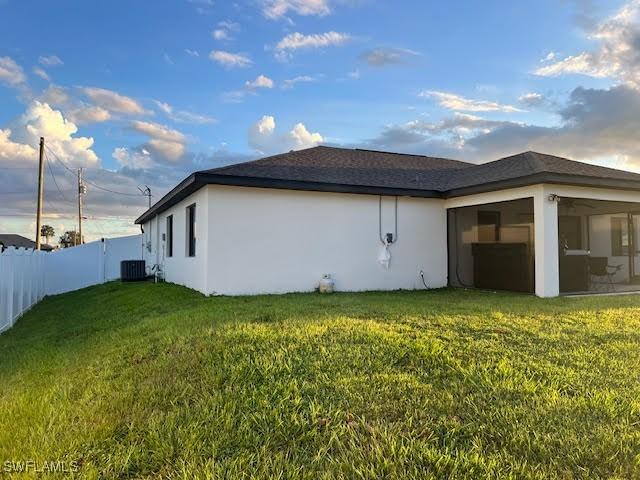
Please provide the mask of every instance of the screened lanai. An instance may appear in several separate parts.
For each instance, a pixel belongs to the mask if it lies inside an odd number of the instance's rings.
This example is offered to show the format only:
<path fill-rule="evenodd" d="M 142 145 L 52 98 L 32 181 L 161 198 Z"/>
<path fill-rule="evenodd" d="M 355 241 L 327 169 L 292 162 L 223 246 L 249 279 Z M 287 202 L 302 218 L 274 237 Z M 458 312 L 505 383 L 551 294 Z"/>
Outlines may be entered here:
<path fill-rule="evenodd" d="M 640 262 L 638 241 L 640 240 L 640 204 L 634 203 L 562 197 L 558 202 L 558 224 L 559 288 L 561 294 L 582 293 L 614 293 L 640 290 Z"/>

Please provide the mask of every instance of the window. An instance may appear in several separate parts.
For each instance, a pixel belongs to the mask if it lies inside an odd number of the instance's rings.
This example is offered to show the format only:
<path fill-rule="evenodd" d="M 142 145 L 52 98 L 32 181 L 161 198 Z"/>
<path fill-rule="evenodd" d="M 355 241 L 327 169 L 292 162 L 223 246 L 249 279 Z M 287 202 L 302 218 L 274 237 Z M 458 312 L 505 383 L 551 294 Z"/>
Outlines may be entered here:
<path fill-rule="evenodd" d="M 626 217 L 611 217 L 611 224 L 612 248 L 612 256 L 625 256 L 629 255 L 629 244 L 628 225 L 628 221 Z"/>
<path fill-rule="evenodd" d="M 495 242 L 499 241 L 500 223 L 500 212 L 494 211 L 478 211 L 477 215 L 478 231 L 478 242 Z"/>
<path fill-rule="evenodd" d="M 166 218 L 166 247 L 167 257 L 173 257 L 173 216 L 171 215 Z"/>
<path fill-rule="evenodd" d="M 186 208 L 186 212 L 187 222 L 186 226 L 187 228 L 186 234 L 187 242 L 187 256 L 192 257 L 196 256 L 196 205 L 192 204 Z"/>

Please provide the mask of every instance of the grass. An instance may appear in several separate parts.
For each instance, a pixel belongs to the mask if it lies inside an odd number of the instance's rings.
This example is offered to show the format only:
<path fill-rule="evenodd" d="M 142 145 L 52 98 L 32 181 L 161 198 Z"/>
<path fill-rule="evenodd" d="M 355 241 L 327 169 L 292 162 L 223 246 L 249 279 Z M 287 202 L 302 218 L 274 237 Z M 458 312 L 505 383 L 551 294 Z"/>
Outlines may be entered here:
<path fill-rule="evenodd" d="M 46 299 L 29 312 L 13 329 L 0 336 L 0 461 L 74 462 L 81 478 L 444 478 L 640 478 L 640 296 L 543 300 L 525 296 L 452 290 L 321 295 L 316 294 L 208 299 L 184 288 L 168 285 L 112 283 Z"/>

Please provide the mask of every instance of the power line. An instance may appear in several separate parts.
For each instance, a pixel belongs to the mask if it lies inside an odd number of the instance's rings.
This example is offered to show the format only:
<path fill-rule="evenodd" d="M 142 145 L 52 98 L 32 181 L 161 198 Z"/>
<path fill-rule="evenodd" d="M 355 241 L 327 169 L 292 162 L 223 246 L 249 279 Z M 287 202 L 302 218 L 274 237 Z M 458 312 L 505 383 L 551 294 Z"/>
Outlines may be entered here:
<path fill-rule="evenodd" d="M 75 173 L 71 168 L 67 166 L 65 162 L 63 162 L 57 154 L 47 145 L 45 145 L 45 147 L 46 151 L 50 152 L 64 168 L 70 172 L 74 177 L 75 179 L 76 175 L 76 171 Z"/>
<path fill-rule="evenodd" d="M 134 193 L 122 192 L 109 189 L 101 186 L 85 178 L 84 177 L 84 182 L 90 184 L 96 188 L 111 193 L 120 195 L 129 196 L 139 197 L 141 194 Z M 66 169 L 75 177 L 78 175 L 60 159 L 61 158 L 47 146 L 45 144 L 45 147 L 63 166 Z"/>
<path fill-rule="evenodd" d="M 76 219 L 76 213 L 55 213 L 53 214 L 43 214 L 43 217 L 57 219 Z M 106 216 L 88 215 L 84 215 L 84 219 L 95 220 L 121 220 L 121 217 Z M 22 213 L 10 213 L 0 212 L 0 217 L 25 217 L 32 218 L 34 214 Z"/>
<path fill-rule="evenodd" d="M 55 185 L 58 191 L 62 197 L 64 201 L 71 203 L 74 203 L 69 200 L 66 197 L 60 188 L 58 184 L 52 168 L 50 160 L 45 150 L 45 156 L 47 165 L 50 173 L 53 179 Z"/>
<path fill-rule="evenodd" d="M 85 178 L 84 181 L 99 189 L 110 193 L 122 195 L 127 196 L 131 196 L 140 197 L 141 195 L 137 193 L 131 193 L 115 191 L 101 186 Z"/>

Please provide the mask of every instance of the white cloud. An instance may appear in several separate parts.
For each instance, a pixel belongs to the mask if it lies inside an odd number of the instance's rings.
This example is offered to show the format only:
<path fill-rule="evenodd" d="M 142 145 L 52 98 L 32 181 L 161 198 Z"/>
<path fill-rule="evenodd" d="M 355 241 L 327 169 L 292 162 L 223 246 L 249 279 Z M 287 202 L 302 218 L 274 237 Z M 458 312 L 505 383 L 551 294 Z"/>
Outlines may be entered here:
<path fill-rule="evenodd" d="M 184 49 L 184 52 L 188 55 L 194 57 L 198 57 L 200 56 L 198 51 L 189 49 Z"/>
<path fill-rule="evenodd" d="M 545 102 L 545 98 L 542 94 L 535 92 L 531 92 L 521 95 L 518 99 L 519 102 L 527 106 L 535 106 L 543 104 Z"/>
<path fill-rule="evenodd" d="M 300 76 L 297 76 L 293 78 L 284 80 L 282 83 L 282 89 L 288 89 L 293 88 L 296 84 L 301 83 L 308 83 L 316 81 L 317 79 L 315 76 L 304 75 Z"/>
<path fill-rule="evenodd" d="M 324 140 L 321 134 L 309 132 L 303 123 L 296 123 L 290 132 L 280 133 L 276 132 L 276 124 L 274 116 L 264 115 L 261 119 L 251 126 L 248 133 L 248 142 L 251 147 L 262 153 L 269 153 L 308 148 L 322 143 Z"/>
<path fill-rule="evenodd" d="M 160 110 L 166 114 L 172 114 L 173 110 L 172 106 L 167 103 L 155 100 L 154 101 L 154 102 Z"/>
<path fill-rule="evenodd" d="M 403 64 L 408 62 L 413 58 L 421 55 L 417 52 L 412 50 L 406 49 L 386 47 L 378 47 L 362 54 L 361 57 L 368 65 L 376 67 L 382 67 L 392 65 Z"/>
<path fill-rule="evenodd" d="M 264 75 L 259 75 L 256 79 L 252 81 L 248 81 L 245 83 L 245 87 L 250 90 L 254 90 L 260 88 L 265 88 L 269 89 L 273 88 L 274 84 L 273 80 L 268 77 Z"/>
<path fill-rule="evenodd" d="M 73 199 L 75 184 L 75 178 L 58 162 L 58 157 L 71 168 L 82 166 L 91 167 L 84 173 L 87 179 L 108 189 L 132 194 L 126 196 L 113 194 L 89 186 L 86 212 L 88 219 L 85 226 L 88 238 L 123 235 L 137 232 L 132 220 L 146 209 L 146 198 L 138 194 L 137 185 L 150 184 L 154 194 L 154 199 L 158 199 L 188 173 L 249 159 L 245 156 L 217 150 L 205 156 L 184 152 L 184 146 L 178 140 L 183 137 L 166 127 L 142 127 L 150 141 L 137 147 L 121 146 L 111 154 L 120 167 L 118 171 L 100 169 L 98 158 L 93 150 L 93 138 L 78 135 L 77 125 L 65 114 L 42 101 L 29 103 L 24 114 L 9 124 L 0 126 L 0 166 L 26 166 L 30 168 L 11 168 L 0 173 L 0 191 L 25 192 L 11 197 L 11 201 L 3 204 L 1 213 L 16 219 L 33 219 L 34 191 L 33 172 L 38 160 L 37 148 L 40 135 L 45 135 L 48 159 L 64 195 L 59 193 L 48 177 L 45 189 L 46 206 L 45 213 L 48 219 L 59 218 L 61 223 L 74 224 L 77 207 L 63 198 Z M 34 230 L 24 220 L 15 220 L 14 227 L 17 233 L 30 233 Z M 67 90 L 55 86 L 48 95 L 66 101 Z M 175 162 L 164 156 L 180 159 Z M 70 101 L 70 106 L 75 107 L 77 103 Z"/>
<path fill-rule="evenodd" d="M 597 25 L 589 27 L 588 36 L 599 44 L 598 49 L 578 53 L 538 68 L 534 73 L 541 76 L 557 76 L 567 74 L 579 74 L 599 78 L 610 77 L 618 79 L 636 88 L 640 88 L 640 0 L 631 0 L 620 9 L 616 14 Z M 545 60 L 550 61 L 557 59 L 555 55 Z"/>
<path fill-rule="evenodd" d="M 490 101 L 468 99 L 452 93 L 437 91 L 424 91 L 419 94 L 420 97 L 428 97 L 437 99 L 440 105 L 445 108 L 452 110 L 475 112 L 482 112 L 497 111 L 510 113 L 523 111 L 511 105 L 505 105 Z"/>
<path fill-rule="evenodd" d="M 52 105 L 58 106 L 66 104 L 70 99 L 69 95 L 66 88 L 56 85 L 50 84 L 44 92 L 40 96 L 40 100 L 45 103 Z"/>
<path fill-rule="evenodd" d="M 275 130 L 275 120 L 273 116 L 264 115 L 261 119 L 252 126 L 251 130 L 252 134 L 258 137 L 262 137 L 271 135 Z"/>
<path fill-rule="evenodd" d="M 540 63 L 549 62 L 553 60 L 557 57 L 557 53 L 550 51 L 542 60 L 541 58 Z"/>
<path fill-rule="evenodd" d="M 168 160 L 174 162 L 180 159 L 184 154 L 186 150 L 185 144 L 187 138 L 180 132 L 167 126 L 152 122 L 140 121 L 136 120 L 131 123 L 132 129 L 149 137 L 148 146 L 153 150 L 161 155 Z"/>
<path fill-rule="evenodd" d="M 376 137 L 365 144 L 372 148 L 410 151 L 474 161 L 487 161 L 528 150 L 533 150 L 576 159 L 597 162 L 609 159 L 608 166 L 640 170 L 640 138 L 637 134 L 640 129 L 640 91 L 629 86 L 621 85 L 607 89 L 587 89 L 580 87 L 573 91 L 565 105 L 556 111 L 560 119 L 559 124 L 551 127 L 507 121 L 488 120 L 472 115 L 456 114 L 439 122 L 430 123 L 417 120 L 401 125 L 387 127 Z"/>
<path fill-rule="evenodd" d="M 26 77 L 21 66 L 16 63 L 12 58 L 6 56 L 4 57 L 0 57 L 0 81 L 11 86 L 17 86 L 22 84 L 26 81 Z"/>
<path fill-rule="evenodd" d="M 89 99 L 97 105 L 111 112 L 123 113 L 124 114 L 145 114 L 147 113 L 139 102 L 132 98 L 107 89 L 94 87 L 84 87 L 80 89 Z"/>
<path fill-rule="evenodd" d="M 15 165 L 22 162 L 26 162 L 35 163 L 35 159 L 37 158 L 37 152 L 35 148 L 30 145 L 17 142 L 14 142 L 11 138 L 12 134 L 12 130 L 7 128 L 8 129 L 0 129 L 0 164 L 11 164 Z"/>
<path fill-rule="evenodd" d="M 250 81 L 246 81 L 244 87 L 241 89 L 223 93 L 221 97 L 224 102 L 231 103 L 241 103 L 246 95 L 251 94 L 256 95 L 258 89 L 272 89 L 275 84 L 272 79 L 264 75 L 260 75 L 255 79 Z"/>
<path fill-rule="evenodd" d="M 535 73 L 540 76 L 558 76 L 568 74 L 580 74 L 600 78 L 614 76 L 617 70 L 617 66 L 603 61 L 592 53 L 585 52 L 575 56 L 570 56 L 552 64 L 538 68 Z"/>
<path fill-rule="evenodd" d="M 37 101 L 32 101 L 23 115 L 14 121 L 9 128 L 0 130 L 0 163 L 5 163 L 12 166 L 25 162 L 36 165 L 37 160 L 36 147 L 41 136 L 45 138 L 47 147 L 69 165 L 78 166 L 96 166 L 99 162 L 98 158 L 92 148 L 94 142 L 92 138 L 76 136 L 77 130 L 76 124 L 65 118 L 60 111 L 52 109 L 48 104 Z"/>
<path fill-rule="evenodd" d="M 174 121 L 182 123 L 199 124 L 209 124 L 216 123 L 217 120 L 214 118 L 209 116 L 187 111 L 183 110 L 177 110 L 171 117 Z"/>
<path fill-rule="evenodd" d="M 37 67 L 33 67 L 33 73 L 37 76 L 46 81 L 50 81 L 50 78 L 46 71 L 41 68 L 36 66 Z"/>
<path fill-rule="evenodd" d="M 226 30 L 222 29 L 215 29 L 212 33 L 213 38 L 217 40 L 227 40 L 231 39 L 229 34 Z"/>
<path fill-rule="evenodd" d="M 508 122 L 487 119 L 474 115 L 455 112 L 453 116 L 445 118 L 437 122 L 429 122 L 422 120 L 414 120 L 398 125 L 387 126 L 377 138 L 370 140 L 369 144 L 377 148 L 406 151 L 411 150 L 425 151 L 430 155 L 442 154 L 455 155 L 457 151 L 463 149 L 468 140 L 482 134 L 486 134 Z"/>
<path fill-rule="evenodd" d="M 227 30 L 230 31 L 236 32 L 240 30 L 240 26 L 238 23 L 230 21 L 231 20 L 224 20 L 226 21 L 222 21 L 218 22 L 218 26 Z"/>
<path fill-rule="evenodd" d="M 163 125 L 153 122 L 149 122 L 136 120 L 131 123 L 133 129 L 138 132 L 149 136 L 150 137 L 167 141 L 184 143 L 186 137 L 180 132 Z"/>
<path fill-rule="evenodd" d="M 47 104 L 33 101 L 21 119 L 21 123 L 25 125 L 25 139 L 28 139 L 30 144 L 34 144 L 40 136 L 44 136 L 49 147 L 57 153 L 61 158 L 69 163 L 82 166 L 98 165 L 98 158 L 91 148 L 94 142 L 93 138 L 87 137 L 74 137 L 78 130 L 74 123 L 64 118 L 61 112 L 53 109 Z"/>
<path fill-rule="evenodd" d="M 132 150 L 125 147 L 116 147 L 111 156 L 117 161 L 120 166 L 135 169 L 147 169 L 154 165 L 153 160 L 149 152 L 145 149 L 137 150 Z"/>
<path fill-rule="evenodd" d="M 63 65 L 63 62 L 58 56 L 54 55 L 51 55 L 47 56 L 40 56 L 38 60 L 40 64 L 50 67 L 58 66 Z"/>
<path fill-rule="evenodd" d="M 104 122 L 112 118 L 109 111 L 101 107 L 92 105 L 82 105 L 69 111 L 69 118 L 77 124 L 84 124 Z"/>
<path fill-rule="evenodd" d="M 211 117 L 183 110 L 175 110 L 170 104 L 156 100 L 153 101 L 161 111 L 169 118 L 177 122 L 197 124 L 202 124 L 215 123 L 215 119 Z"/>
<path fill-rule="evenodd" d="M 281 51 L 289 51 L 301 49 L 316 48 L 342 45 L 352 38 L 349 34 L 332 31 L 323 33 L 306 35 L 298 32 L 292 33 L 286 36 L 279 41 L 276 46 L 276 50 Z"/>
<path fill-rule="evenodd" d="M 221 41 L 231 40 L 232 38 L 231 32 L 235 32 L 239 31 L 240 27 L 237 23 L 229 21 L 222 21 L 218 22 L 218 28 L 217 28 L 211 32 L 214 39 Z"/>
<path fill-rule="evenodd" d="M 51 84 L 38 97 L 39 101 L 59 108 L 64 112 L 68 119 L 77 125 L 83 125 L 108 121 L 113 117 L 111 111 L 103 107 L 86 102 L 80 100 L 71 96 L 67 88 Z"/>
<path fill-rule="evenodd" d="M 173 162 L 178 161 L 182 158 L 186 151 L 186 147 L 183 143 L 169 141 L 160 139 L 153 138 L 148 141 L 148 146 L 153 150 L 163 156 L 168 160 Z"/>
<path fill-rule="evenodd" d="M 289 133 L 290 138 L 294 141 L 294 148 L 302 149 L 310 147 L 315 146 L 324 141 L 323 137 L 318 133 L 312 133 L 307 130 L 304 124 L 298 122 Z"/>
<path fill-rule="evenodd" d="M 233 53 L 219 50 L 215 50 L 209 53 L 209 58 L 212 60 L 228 68 L 245 68 L 251 66 L 253 62 L 250 58 L 245 55 L 238 53 Z"/>
<path fill-rule="evenodd" d="M 279 19 L 291 12 L 304 16 L 321 16 L 328 15 L 331 11 L 327 0 L 262 0 L 262 10 L 264 15 L 270 19 Z"/>

